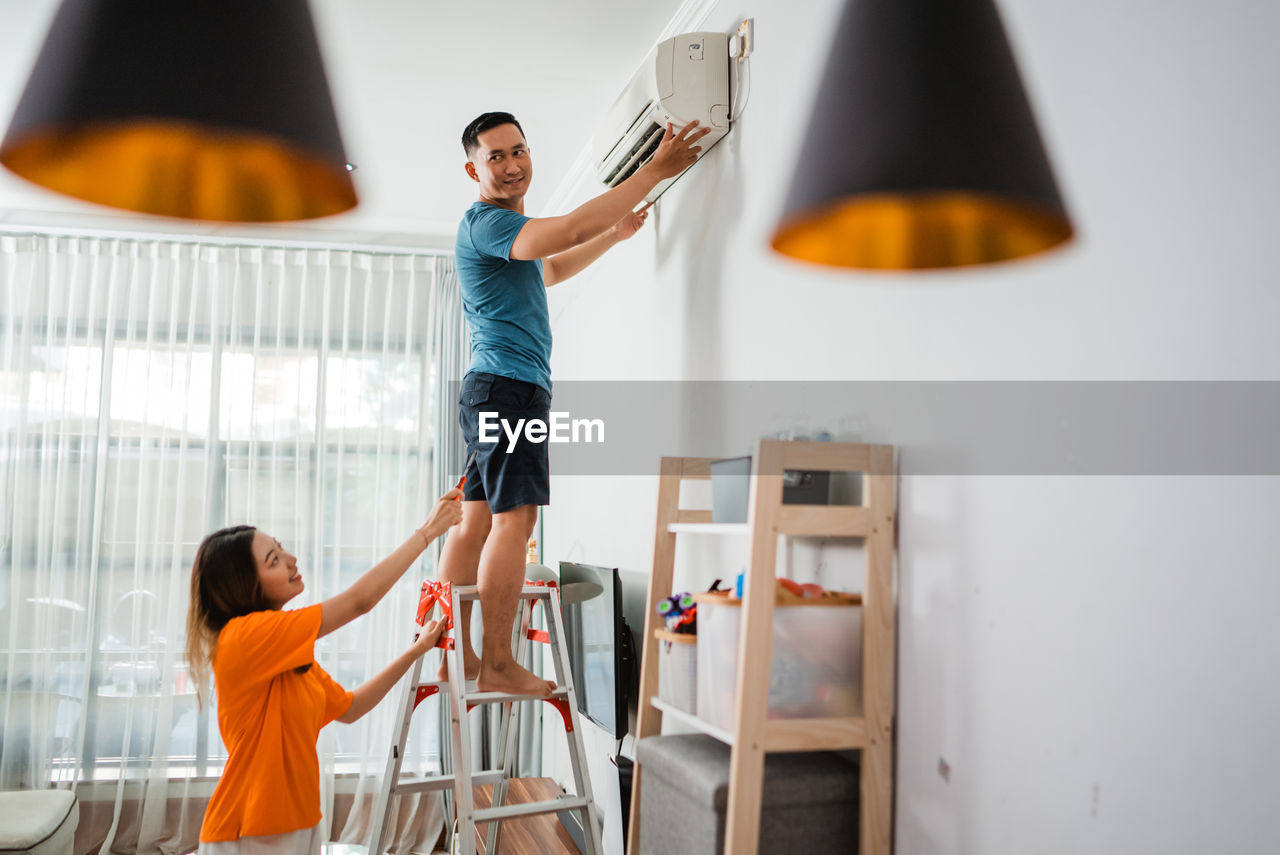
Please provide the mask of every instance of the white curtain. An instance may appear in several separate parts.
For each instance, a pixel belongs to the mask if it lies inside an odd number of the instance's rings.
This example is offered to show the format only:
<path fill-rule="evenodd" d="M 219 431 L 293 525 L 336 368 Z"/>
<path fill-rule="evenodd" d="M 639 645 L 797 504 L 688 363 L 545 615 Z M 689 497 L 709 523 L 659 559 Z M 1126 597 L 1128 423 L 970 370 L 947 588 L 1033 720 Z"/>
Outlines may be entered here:
<path fill-rule="evenodd" d="M 83 804 L 76 851 L 183 853 L 194 849 L 203 809 L 225 759 L 212 704 L 198 709 L 182 658 L 190 568 L 200 538 L 224 524 L 251 523 L 279 538 L 297 556 L 308 589 L 292 606 L 316 602 L 347 584 L 410 535 L 459 466 L 449 382 L 460 377 L 465 336 L 451 260 L 428 256 L 163 241 L 0 235 L 0 788 L 68 787 Z M 321 734 L 322 804 L 329 838 L 359 843 L 392 735 L 395 705 L 387 702 L 356 725 L 333 724 Z M 317 660 L 341 683 L 351 688 L 377 671 L 410 643 L 419 582 L 435 573 L 432 549 L 373 613 L 317 643 Z M 431 842 L 444 821 L 439 798 L 425 797 L 402 805 L 397 849 Z M 429 773 L 440 765 L 436 715 L 418 715 L 405 770 Z"/>

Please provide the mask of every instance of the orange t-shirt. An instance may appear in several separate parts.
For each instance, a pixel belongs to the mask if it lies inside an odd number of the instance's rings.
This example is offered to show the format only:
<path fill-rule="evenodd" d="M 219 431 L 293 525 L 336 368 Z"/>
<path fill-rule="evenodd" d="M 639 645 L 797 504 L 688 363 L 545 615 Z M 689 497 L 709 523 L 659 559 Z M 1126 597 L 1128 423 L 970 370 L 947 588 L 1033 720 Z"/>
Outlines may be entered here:
<path fill-rule="evenodd" d="M 321 605 L 290 611 L 260 611 L 231 620 L 219 634 L 213 661 L 220 731 L 230 756 L 206 811 L 200 835 L 201 842 L 233 841 L 242 837 L 278 834 L 313 827 L 321 820 L 317 737 L 322 727 L 347 711 L 354 698 L 314 662 L 314 646 L 321 623 Z M 311 664 L 306 673 L 295 673 L 294 669 Z"/>

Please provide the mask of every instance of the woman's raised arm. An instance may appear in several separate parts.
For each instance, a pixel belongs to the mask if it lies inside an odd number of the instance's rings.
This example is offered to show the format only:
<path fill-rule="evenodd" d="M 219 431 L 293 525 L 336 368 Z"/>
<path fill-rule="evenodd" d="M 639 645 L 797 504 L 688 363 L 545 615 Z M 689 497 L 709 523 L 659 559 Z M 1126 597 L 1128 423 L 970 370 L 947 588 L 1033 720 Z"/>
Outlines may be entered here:
<path fill-rule="evenodd" d="M 454 489 L 438 500 L 424 525 L 387 557 L 361 576 L 352 586 L 322 602 L 322 619 L 318 636 L 325 636 L 371 610 L 400 578 L 432 541 L 461 520 L 461 491 Z"/>

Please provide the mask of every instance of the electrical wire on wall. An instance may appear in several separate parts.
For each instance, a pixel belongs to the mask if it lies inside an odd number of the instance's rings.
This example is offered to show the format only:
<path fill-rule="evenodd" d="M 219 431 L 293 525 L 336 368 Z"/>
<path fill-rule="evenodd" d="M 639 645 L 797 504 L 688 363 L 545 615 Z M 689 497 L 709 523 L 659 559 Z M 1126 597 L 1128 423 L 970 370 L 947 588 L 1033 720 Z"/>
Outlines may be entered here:
<path fill-rule="evenodd" d="M 729 119 L 731 124 L 737 121 L 744 110 L 750 94 L 750 75 L 748 59 L 754 48 L 754 19 L 747 18 L 742 21 L 737 31 L 729 40 L 729 56 L 731 60 L 730 101 Z"/>

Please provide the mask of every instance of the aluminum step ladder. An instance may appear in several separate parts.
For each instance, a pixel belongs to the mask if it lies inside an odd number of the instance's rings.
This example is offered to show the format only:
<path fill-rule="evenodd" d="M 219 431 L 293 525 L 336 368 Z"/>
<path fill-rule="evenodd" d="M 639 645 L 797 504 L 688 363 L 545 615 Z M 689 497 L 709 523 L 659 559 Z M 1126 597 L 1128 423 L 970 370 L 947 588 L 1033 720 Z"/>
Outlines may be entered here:
<path fill-rule="evenodd" d="M 543 699 L 557 708 L 565 726 L 576 794 L 545 801 L 511 805 L 503 805 L 513 766 L 517 734 L 515 705 L 534 697 L 475 691 L 474 681 L 463 683 L 463 657 L 453 638 L 442 636 L 436 647 L 443 649 L 449 681 L 422 681 L 423 656 L 413 664 L 406 682 L 396 742 L 392 744 L 374 808 L 370 852 L 379 855 L 386 851 L 390 814 L 397 795 L 452 789 L 455 817 L 452 852 L 467 855 L 477 852 L 477 823 L 489 823 L 485 849 L 490 853 L 499 853 L 502 820 L 568 810 L 577 811 L 584 830 L 585 855 L 600 855 L 603 851 L 581 736 L 575 691 L 570 670 L 557 587 L 554 583 L 526 583 L 522 590 L 513 633 L 513 650 L 517 662 L 523 662 L 529 640 L 550 645 L 557 687 L 549 698 Z M 453 772 L 423 777 L 401 778 L 401 767 L 414 710 L 425 699 L 436 693 L 449 696 Z M 471 725 L 468 713 L 474 706 L 501 703 L 497 767 L 474 772 L 469 767 Z M 452 615 L 461 613 L 462 602 L 479 600 L 478 587 L 428 581 L 423 583 L 416 621 L 422 626 L 434 605 L 439 604 L 448 629 L 453 627 Z M 473 786 L 493 784 L 491 807 L 476 809 Z M 533 607 L 542 602 L 548 630 L 531 629 Z M 465 686 L 462 692 L 451 691 L 457 685 Z"/>

